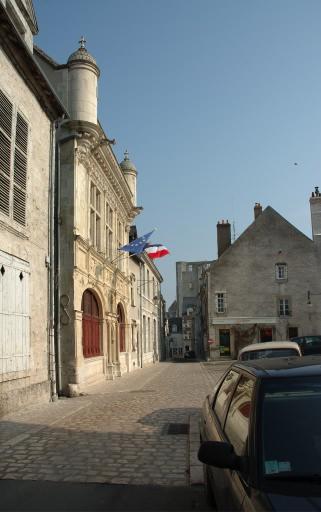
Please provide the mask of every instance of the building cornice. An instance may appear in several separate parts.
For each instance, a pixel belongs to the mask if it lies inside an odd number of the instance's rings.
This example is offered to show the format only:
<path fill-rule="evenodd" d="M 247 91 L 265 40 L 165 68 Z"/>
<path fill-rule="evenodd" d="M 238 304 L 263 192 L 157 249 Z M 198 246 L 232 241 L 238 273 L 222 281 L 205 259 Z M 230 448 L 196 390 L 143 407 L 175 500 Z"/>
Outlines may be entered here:
<path fill-rule="evenodd" d="M 216 317 L 212 319 L 211 325 L 238 325 L 259 324 L 277 324 L 281 318 L 277 317 L 222 317 L 220 318 Z"/>
<path fill-rule="evenodd" d="M 81 135 L 77 140 L 76 156 L 79 161 L 88 167 L 90 171 L 100 183 L 100 187 L 107 188 L 111 185 L 118 200 L 118 209 L 122 210 L 124 221 L 130 224 L 139 212 L 132 202 L 132 195 L 126 180 L 110 147 L 113 142 L 108 139 L 102 129 L 96 124 L 84 121 L 72 121 L 68 120 L 61 125 L 62 129 Z M 107 179 L 103 180 L 99 175 L 102 175 L 101 170 L 103 171 L 103 176 Z"/>

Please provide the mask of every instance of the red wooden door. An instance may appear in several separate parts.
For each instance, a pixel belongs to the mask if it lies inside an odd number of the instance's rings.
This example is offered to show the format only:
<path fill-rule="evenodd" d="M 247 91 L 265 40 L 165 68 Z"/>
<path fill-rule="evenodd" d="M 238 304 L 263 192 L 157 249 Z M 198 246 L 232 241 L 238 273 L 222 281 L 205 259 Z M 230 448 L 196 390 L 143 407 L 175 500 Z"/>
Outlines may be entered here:
<path fill-rule="evenodd" d="M 119 348 L 120 352 L 125 352 L 126 350 L 125 337 L 125 331 L 124 314 L 121 305 L 118 305 L 117 308 L 118 327 L 119 341 Z"/>
<path fill-rule="evenodd" d="M 83 293 L 82 305 L 83 317 L 82 321 L 83 339 L 83 353 L 84 357 L 93 357 L 101 354 L 100 343 L 100 331 L 99 310 L 98 303 L 95 297 L 91 291 L 87 290 Z"/>

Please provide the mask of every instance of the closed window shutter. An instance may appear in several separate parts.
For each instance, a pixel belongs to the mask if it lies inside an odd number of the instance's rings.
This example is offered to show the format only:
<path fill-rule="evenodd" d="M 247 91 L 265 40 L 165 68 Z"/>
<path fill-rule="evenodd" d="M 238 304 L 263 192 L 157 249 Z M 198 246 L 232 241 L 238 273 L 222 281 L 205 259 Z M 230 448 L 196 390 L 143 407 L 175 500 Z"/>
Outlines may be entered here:
<path fill-rule="evenodd" d="M 0 89 L 0 211 L 9 216 L 10 212 L 10 172 L 11 150 L 12 122 L 13 112 L 13 105 Z"/>
<path fill-rule="evenodd" d="M 14 175 L 13 198 L 13 217 L 15 221 L 25 226 L 26 218 L 26 194 L 27 172 L 27 161 L 28 139 L 28 125 L 21 115 L 18 112 L 17 116 L 16 135 L 15 143 L 14 166 Z"/>

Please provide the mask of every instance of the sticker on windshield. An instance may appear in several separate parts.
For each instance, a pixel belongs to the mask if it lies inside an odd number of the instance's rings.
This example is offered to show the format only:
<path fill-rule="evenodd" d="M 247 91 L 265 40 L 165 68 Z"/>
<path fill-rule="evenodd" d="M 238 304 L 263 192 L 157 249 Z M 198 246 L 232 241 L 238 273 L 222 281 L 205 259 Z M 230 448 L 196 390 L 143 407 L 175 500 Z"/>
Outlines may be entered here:
<path fill-rule="evenodd" d="M 265 473 L 268 474 L 272 474 L 277 473 L 279 472 L 278 461 L 276 460 L 271 460 L 269 461 L 265 461 Z"/>
<path fill-rule="evenodd" d="M 272 474 L 282 472 L 286 472 L 291 471 L 291 463 L 288 461 L 283 461 L 272 460 L 268 461 L 265 461 L 265 474 Z"/>
<path fill-rule="evenodd" d="M 278 464 L 279 472 L 290 472 L 291 470 L 291 463 L 288 461 L 279 461 Z"/>

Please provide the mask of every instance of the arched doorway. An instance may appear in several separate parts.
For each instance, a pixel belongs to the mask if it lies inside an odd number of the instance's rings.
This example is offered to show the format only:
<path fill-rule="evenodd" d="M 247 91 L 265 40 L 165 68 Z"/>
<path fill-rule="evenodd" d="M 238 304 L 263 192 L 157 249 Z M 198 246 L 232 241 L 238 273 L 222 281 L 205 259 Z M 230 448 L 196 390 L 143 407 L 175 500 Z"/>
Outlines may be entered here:
<path fill-rule="evenodd" d="M 121 304 L 117 304 L 117 313 L 118 329 L 119 349 L 120 352 L 125 352 L 126 350 L 125 335 L 125 319 L 124 312 L 123 308 Z"/>
<path fill-rule="evenodd" d="M 99 309 L 98 301 L 93 293 L 89 290 L 85 290 L 82 299 L 82 310 L 83 314 L 82 321 L 82 332 L 83 354 L 85 358 L 98 356 L 101 355 L 101 345 Z"/>

